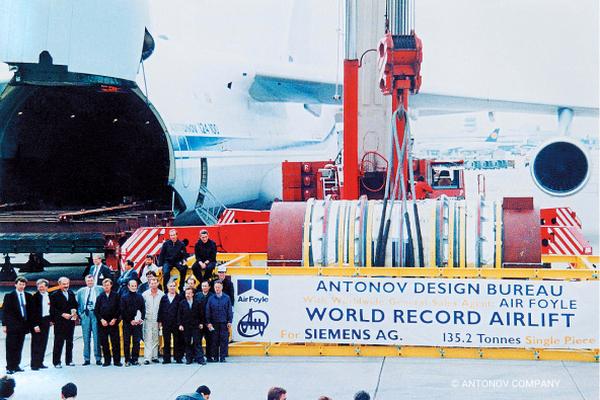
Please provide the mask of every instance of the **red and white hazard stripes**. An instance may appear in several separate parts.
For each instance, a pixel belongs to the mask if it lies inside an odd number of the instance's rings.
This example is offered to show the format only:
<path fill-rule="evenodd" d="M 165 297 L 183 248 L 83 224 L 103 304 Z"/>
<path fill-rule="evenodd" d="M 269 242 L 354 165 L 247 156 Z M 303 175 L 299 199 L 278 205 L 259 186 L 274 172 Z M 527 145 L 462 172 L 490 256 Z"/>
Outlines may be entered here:
<path fill-rule="evenodd" d="M 580 228 L 583 227 L 581 223 L 574 212 L 572 212 L 570 208 L 556 208 L 557 220 L 557 225 L 566 226 L 576 226 Z"/>
<path fill-rule="evenodd" d="M 234 209 L 226 209 L 221 215 L 217 223 L 220 224 L 227 224 L 234 223 L 235 221 L 235 215 L 236 213 Z"/>
<path fill-rule="evenodd" d="M 237 209 L 225 209 L 217 221 L 217 225 L 222 224 L 246 223 L 257 222 L 269 222 L 270 212 L 268 211 L 255 210 Z"/>
<path fill-rule="evenodd" d="M 582 228 L 582 224 L 575 212 L 568 207 L 559 207 L 557 208 L 548 208 L 540 210 L 540 216 L 542 221 L 542 225 L 553 226 L 575 226 L 581 229 Z"/>
<path fill-rule="evenodd" d="M 163 242 L 162 238 L 166 230 L 165 228 L 140 228 L 134 232 L 132 236 L 125 242 L 121 248 L 121 264 L 128 260 L 134 260 L 134 269 L 138 270 L 143 264 L 145 256 L 149 254 L 154 255 L 158 254 Z M 120 268 L 124 268 L 122 264 Z"/>
<path fill-rule="evenodd" d="M 553 227 L 544 227 L 547 233 L 548 244 L 548 254 L 567 255 L 587 255 L 592 254 L 592 248 L 586 240 L 582 237 L 581 233 L 571 227 L 566 227 L 557 226 Z"/>
<path fill-rule="evenodd" d="M 574 212 L 568 207 L 560 207 L 556 208 L 540 209 L 540 215 L 542 223 L 541 229 L 542 249 L 542 254 L 571 255 L 587 255 L 592 254 L 592 248 L 581 232 L 582 224 Z"/>

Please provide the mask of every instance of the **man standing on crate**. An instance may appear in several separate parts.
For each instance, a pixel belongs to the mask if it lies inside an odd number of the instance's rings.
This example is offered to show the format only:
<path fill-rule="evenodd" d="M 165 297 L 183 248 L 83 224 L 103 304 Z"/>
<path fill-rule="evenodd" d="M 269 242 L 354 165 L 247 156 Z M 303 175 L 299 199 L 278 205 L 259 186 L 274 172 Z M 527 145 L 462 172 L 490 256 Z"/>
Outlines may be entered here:
<path fill-rule="evenodd" d="M 216 279 L 212 283 L 213 287 L 212 288 L 213 294 L 215 291 L 214 284 L 219 281 L 222 285 L 222 291 L 229 296 L 232 307 L 235 302 L 235 297 L 234 286 L 230 277 L 226 275 L 227 269 L 223 264 L 217 268 L 217 275 Z"/>
<path fill-rule="evenodd" d="M 169 231 L 169 239 L 164 242 L 161 248 L 158 261 L 160 267 L 162 267 L 163 279 L 163 288 L 166 288 L 170 278 L 170 273 L 172 268 L 176 268 L 180 272 L 179 287 L 179 291 L 183 296 L 183 290 L 185 282 L 185 274 L 187 270 L 187 266 L 183 265 L 183 261 L 188 257 L 184 243 L 178 239 L 177 231 L 174 228 Z"/>
<path fill-rule="evenodd" d="M 149 254 L 144 257 L 144 263 L 140 269 L 139 275 L 140 283 L 139 292 L 143 294 L 149 287 L 148 281 L 149 277 L 148 274 L 153 272 L 156 277 L 159 271 L 159 267 L 154 263 L 154 257 Z M 162 288 L 166 291 L 166 286 Z"/>
<path fill-rule="evenodd" d="M 103 280 L 107 278 L 114 279 L 113 273 L 110 268 L 106 265 L 102 263 L 102 255 L 96 254 L 92 257 L 93 263 L 89 270 L 89 274 L 94 277 L 95 284 L 99 287 L 102 285 Z"/>

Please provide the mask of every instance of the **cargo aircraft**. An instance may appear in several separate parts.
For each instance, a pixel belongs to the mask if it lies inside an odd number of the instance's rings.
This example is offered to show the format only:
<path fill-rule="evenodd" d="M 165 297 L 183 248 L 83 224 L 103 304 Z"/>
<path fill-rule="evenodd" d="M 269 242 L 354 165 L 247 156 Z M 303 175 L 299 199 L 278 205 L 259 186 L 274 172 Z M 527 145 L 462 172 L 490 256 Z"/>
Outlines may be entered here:
<path fill-rule="evenodd" d="M 341 61 L 327 73 L 295 63 L 291 56 L 279 64 L 267 62 L 259 67 L 249 59 L 236 57 L 233 51 L 203 47 L 196 27 L 191 7 L 187 20 L 161 25 L 170 15 L 157 14 L 151 2 L 110 0 L 78 2 L 1 0 L 0 4 L 0 60 L 10 65 L 12 77 L 5 83 L 0 96 L 0 203 L 25 203 L 33 209 L 80 208 L 119 203 L 126 197 L 171 206 L 181 218 L 198 215 L 195 211 L 217 200 L 224 205 L 266 204 L 281 196 L 281 161 L 336 159 L 341 131 L 341 84 L 335 76 Z M 558 114 L 563 122 L 577 116 L 598 116 L 598 108 L 557 104 L 540 104 L 472 97 L 462 97 L 423 92 L 411 98 L 411 108 L 423 115 L 484 110 Z M 244 32 L 231 27 L 229 41 L 243 40 Z M 578 183 L 563 192 L 569 193 Z"/>

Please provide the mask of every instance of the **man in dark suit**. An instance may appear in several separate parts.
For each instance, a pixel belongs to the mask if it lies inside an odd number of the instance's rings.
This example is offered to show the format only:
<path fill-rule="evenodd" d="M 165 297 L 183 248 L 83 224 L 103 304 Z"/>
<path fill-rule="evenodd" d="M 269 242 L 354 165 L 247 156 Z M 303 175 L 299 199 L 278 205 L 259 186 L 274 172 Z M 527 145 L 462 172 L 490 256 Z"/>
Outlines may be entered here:
<path fill-rule="evenodd" d="M 194 250 L 196 260 L 192 267 L 192 271 L 198 282 L 209 281 L 212 277 L 213 272 L 216 265 L 217 246 L 215 242 L 209 238 L 208 230 L 202 229 L 200 233 L 199 239 L 195 245 Z"/>
<path fill-rule="evenodd" d="M 183 353 L 183 337 L 177 326 L 177 316 L 179 304 L 183 297 L 176 292 L 176 283 L 172 279 L 167 286 L 167 293 L 161 299 L 159 307 L 158 316 L 159 329 L 162 328 L 163 334 L 163 364 L 167 364 L 171 363 L 171 350 L 173 347 L 173 355 L 177 363 L 182 363 Z"/>
<path fill-rule="evenodd" d="M 38 291 L 32 295 L 32 308 L 31 323 L 32 327 L 31 354 L 31 370 L 37 370 L 47 368 L 43 363 L 44 358 L 47 346 L 49 332 L 51 323 L 50 306 L 50 297 L 48 291 L 48 281 L 45 279 L 38 279 L 36 283 Z"/>
<path fill-rule="evenodd" d="M 170 273 L 172 268 L 176 268 L 180 273 L 179 288 L 180 293 L 183 293 L 183 291 L 185 280 L 185 274 L 187 270 L 187 266 L 181 264 L 188 255 L 186 251 L 186 247 L 184 243 L 178 239 L 177 232 L 175 229 L 170 229 L 169 234 L 170 240 L 166 240 L 162 245 L 158 261 L 158 266 L 162 267 L 163 279 L 163 288 L 167 286 L 167 284 L 170 280 Z"/>
<path fill-rule="evenodd" d="M 142 335 L 142 325 L 145 318 L 145 303 L 143 297 L 137 293 L 137 280 L 130 280 L 128 286 L 129 292 L 122 296 L 120 302 L 120 308 L 123 325 L 123 338 L 124 346 L 125 366 L 139 365 L 138 361 L 140 348 L 140 343 Z"/>
<path fill-rule="evenodd" d="M 62 368 L 61 359 L 63 347 L 65 345 L 65 364 L 68 366 L 75 366 L 72 355 L 73 343 L 73 338 L 78 306 L 75 295 L 69 288 L 70 284 L 70 280 L 64 276 L 58 279 L 59 289 L 50 296 L 50 312 L 52 321 L 54 325 L 53 363 L 56 368 Z"/>
<path fill-rule="evenodd" d="M 209 330 L 213 333 L 213 346 L 212 353 L 214 362 L 218 358 L 220 362 L 225 362 L 228 355 L 229 328 L 230 330 L 233 317 L 233 312 L 231 302 L 229 296 L 223 292 L 223 284 L 218 280 L 214 285 L 215 294 L 208 299 L 206 309 L 206 318 Z"/>
<path fill-rule="evenodd" d="M 129 289 L 128 285 L 131 280 L 136 280 L 134 281 L 139 282 L 139 276 L 137 272 L 134 267 L 135 265 L 132 260 L 126 260 L 125 269 L 117 280 L 119 287 L 118 291 L 121 297 L 128 293 Z"/>
<path fill-rule="evenodd" d="M 202 328 L 201 322 L 204 318 L 204 311 L 200 308 L 200 303 L 194 299 L 194 289 L 188 286 L 185 290 L 185 299 L 181 300 L 178 309 L 178 324 L 179 330 L 184 333 L 186 360 L 186 364 L 191 364 L 195 361 L 202 365 L 206 364 L 202 347 L 200 332 Z"/>
<path fill-rule="evenodd" d="M 200 303 L 201 311 L 202 309 L 201 319 L 200 323 L 202 327 L 200 331 L 200 335 L 199 342 L 201 346 L 203 337 L 206 342 L 206 350 L 204 353 L 206 357 L 209 361 L 213 361 L 211 350 L 212 352 L 212 337 L 211 333 L 208 329 L 205 312 L 207 304 L 209 297 L 213 295 L 210 291 L 210 285 L 208 281 L 203 281 L 200 286 L 201 290 L 197 292 L 195 296 L 195 300 Z"/>
<path fill-rule="evenodd" d="M 113 284 L 111 278 L 105 278 L 102 283 L 103 293 L 99 294 L 96 300 L 96 305 L 94 310 L 98 324 L 99 339 L 101 344 L 104 360 L 103 367 L 110 366 L 111 362 L 111 354 L 115 366 L 122 366 L 120 359 L 120 334 L 119 329 L 120 307 L 120 297 L 118 293 L 112 290 Z"/>
<path fill-rule="evenodd" d="M 112 280 L 114 280 L 113 274 L 110 268 L 106 265 L 102 263 L 102 256 L 98 254 L 93 256 L 93 265 L 90 267 L 89 274 L 93 276 L 95 280 L 95 284 L 98 286 L 101 286 L 104 279 L 109 278 Z"/>
<path fill-rule="evenodd" d="M 5 295 L 3 307 L 4 310 L 3 329 L 6 335 L 6 348 L 7 374 L 12 374 L 23 371 L 19 366 L 21 359 L 22 352 L 25 336 L 30 330 L 30 320 L 32 299 L 30 294 L 24 291 L 27 283 L 26 279 L 22 277 L 17 277 L 15 281 L 15 290 Z"/>
<path fill-rule="evenodd" d="M 212 289 L 213 295 L 215 292 L 214 285 L 217 281 L 222 283 L 222 292 L 228 295 L 230 299 L 232 307 L 234 305 L 235 299 L 234 286 L 232 282 L 230 277 L 226 275 L 227 268 L 222 265 L 217 268 L 217 278 L 212 281 Z"/>

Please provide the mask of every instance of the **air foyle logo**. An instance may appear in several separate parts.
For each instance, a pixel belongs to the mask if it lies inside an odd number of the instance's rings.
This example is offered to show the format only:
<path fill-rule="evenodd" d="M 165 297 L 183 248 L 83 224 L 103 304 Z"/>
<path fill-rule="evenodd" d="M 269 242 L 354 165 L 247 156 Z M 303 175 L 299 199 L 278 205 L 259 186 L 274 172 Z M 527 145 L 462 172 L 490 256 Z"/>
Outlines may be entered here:
<path fill-rule="evenodd" d="M 269 295 L 269 280 L 265 279 L 239 279 L 237 283 L 238 294 L 242 294 L 252 289 L 253 288 L 257 291 L 267 296 Z"/>
<path fill-rule="evenodd" d="M 238 294 L 237 301 L 241 303 L 254 303 L 259 304 L 268 302 L 269 290 L 269 279 L 239 279 L 237 283 Z M 253 290 L 259 293 L 259 295 L 250 294 L 246 292 L 249 292 Z"/>

